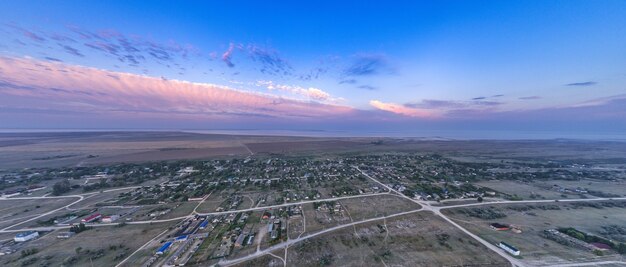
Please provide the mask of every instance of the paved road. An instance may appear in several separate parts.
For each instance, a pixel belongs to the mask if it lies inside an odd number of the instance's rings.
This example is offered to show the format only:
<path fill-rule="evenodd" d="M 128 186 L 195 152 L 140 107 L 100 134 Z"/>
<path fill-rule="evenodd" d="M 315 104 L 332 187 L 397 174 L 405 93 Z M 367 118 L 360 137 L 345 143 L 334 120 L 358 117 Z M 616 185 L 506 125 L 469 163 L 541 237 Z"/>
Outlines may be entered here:
<path fill-rule="evenodd" d="M 196 212 L 195 214 L 202 216 L 211 215 L 221 215 L 235 213 L 251 211 L 265 210 L 296 205 L 300 205 L 310 203 L 322 202 L 327 201 L 333 201 L 347 199 L 367 197 L 382 195 L 389 195 L 388 191 L 383 193 L 377 193 L 361 195 L 357 195 L 340 197 L 312 200 L 303 201 L 280 204 L 269 206 L 265 206 L 243 209 L 227 211 L 217 212 L 212 212 L 204 213 Z"/>

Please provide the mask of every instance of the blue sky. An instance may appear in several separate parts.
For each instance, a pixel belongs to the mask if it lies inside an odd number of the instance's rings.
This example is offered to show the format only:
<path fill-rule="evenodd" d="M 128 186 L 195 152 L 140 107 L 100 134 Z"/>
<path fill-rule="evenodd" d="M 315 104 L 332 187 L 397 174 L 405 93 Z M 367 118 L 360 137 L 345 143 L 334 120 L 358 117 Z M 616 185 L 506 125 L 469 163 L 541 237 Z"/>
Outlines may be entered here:
<path fill-rule="evenodd" d="M 626 128 L 626 87 L 626 1 L 402 1 L 393 3 L 377 1 L 314 1 L 308 2 L 196 1 L 1 1 L 0 9 L 0 122 L 8 128 L 144 127 L 149 128 L 241 128 L 347 130 L 368 128 L 374 123 L 381 128 L 410 133 L 423 129 L 502 129 L 623 132 Z"/>

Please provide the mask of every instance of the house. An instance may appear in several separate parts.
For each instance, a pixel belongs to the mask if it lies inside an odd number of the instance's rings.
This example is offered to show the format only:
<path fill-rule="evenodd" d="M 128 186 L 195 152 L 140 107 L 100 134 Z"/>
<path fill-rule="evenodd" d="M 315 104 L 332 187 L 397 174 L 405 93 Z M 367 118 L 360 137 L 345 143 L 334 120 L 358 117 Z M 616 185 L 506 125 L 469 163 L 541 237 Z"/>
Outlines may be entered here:
<path fill-rule="evenodd" d="M 518 256 L 520 255 L 520 251 L 516 248 L 504 242 L 500 242 L 498 245 L 499 247 L 503 249 L 509 253 L 513 255 Z"/>
<path fill-rule="evenodd" d="M 510 229 L 508 225 L 506 225 L 498 223 L 492 223 L 490 226 L 491 229 L 497 231 L 505 231 Z"/>
<path fill-rule="evenodd" d="M 19 233 L 14 237 L 14 241 L 17 242 L 25 242 L 36 238 L 39 236 L 38 232 L 34 231 L 29 231 L 25 232 Z"/>
<path fill-rule="evenodd" d="M 595 248 L 595 250 L 605 251 L 606 250 L 610 250 L 611 248 L 610 246 L 604 243 L 594 242 L 593 243 L 589 243 Z"/>
<path fill-rule="evenodd" d="M 82 219 L 81 222 L 86 223 L 94 222 L 101 218 L 103 216 L 99 213 L 95 213 L 87 217 Z"/>
<path fill-rule="evenodd" d="M 106 216 L 102 217 L 101 221 L 104 223 L 111 223 L 115 221 L 121 217 L 118 215 L 112 215 L 110 216 Z"/>
<path fill-rule="evenodd" d="M 244 245 L 244 241 L 246 237 L 246 234 L 242 234 L 244 233 L 240 234 L 236 240 L 235 245 L 236 248 L 242 247 Z"/>
<path fill-rule="evenodd" d="M 189 203 L 190 202 L 197 201 L 201 201 L 203 200 L 205 196 L 199 196 L 201 197 L 188 198 Z"/>

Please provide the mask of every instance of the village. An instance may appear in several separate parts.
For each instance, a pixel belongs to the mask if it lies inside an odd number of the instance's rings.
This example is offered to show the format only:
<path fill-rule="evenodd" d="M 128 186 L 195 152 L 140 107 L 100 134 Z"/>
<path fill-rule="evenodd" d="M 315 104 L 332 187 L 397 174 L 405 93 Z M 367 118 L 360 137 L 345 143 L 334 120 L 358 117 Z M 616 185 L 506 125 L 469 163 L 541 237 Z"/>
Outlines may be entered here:
<path fill-rule="evenodd" d="M 4 258 L 21 255 L 7 262 L 40 258 L 30 256 L 39 252 L 28 247 L 32 243 L 51 244 L 71 240 L 112 227 L 119 229 L 149 225 L 167 225 L 160 234 L 135 253 L 118 244 L 119 249 L 87 254 L 78 251 L 81 246 L 66 249 L 77 250 L 76 255 L 69 255 L 61 261 L 67 265 L 102 258 L 110 258 L 144 266 L 175 266 L 205 264 L 222 264 L 284 246 L 315 233 L 388 214 L 411 213 L 427 208 L 452 210 L 456 207 L 502 201 L 551 201 L 552 197 L 565 200 L 571 198 L 624 197 L 604 184 L 622 184 L 624 172 L 615 170 L 594 170 L 590 167 L 551 162 L 546 164 L 496 161 L 489 163 L 464 162 L 433 154 L 380 154 L 333 156 L 325 157 L 272 157 L 112 165 L 104 167 L 49 169 L 29 169 L 2 174 L 3 200 L 26 198 L 34 203 L 37 198 L 52 198 L 59 202 L 41 216 L 30 215 L 26 221 L 8 220 L 27 211 L 41 209 L 25 203 L 23 212 L 16 208 L 6 217 L 3 231 L 14 236 L 0 244 L 0 253 Z M 620 251 L 624 243 L 603 241 L 586 243 L 570 231 L 546 227 L 539 236 L 567 246 L 581 248 L 595 255 L 617 255 L 613 251 Z M 504 213 L 488 209 L 472 208 L 462 212 L 467 216 L 484 220 L 481 224 L 496 232 L 509 231 L 520 236 L 528 236 L 525 225 L 499 221 Z M 493 245 L 515 257 L 523 255 L 525 246 L 514 238 L 493 239 Z M 512 191 L 502 185 L 512 183 L 530 187 L 529 191 Z M 446 247 L 448 237 L 438 236 L 439 244 Z M 379 223 L 378 227 L 383 234 L 389 230 Z M 590 182 L 571 185 L 582 178 Z M 613 177 L 607 180 L 599 177 Z"/>

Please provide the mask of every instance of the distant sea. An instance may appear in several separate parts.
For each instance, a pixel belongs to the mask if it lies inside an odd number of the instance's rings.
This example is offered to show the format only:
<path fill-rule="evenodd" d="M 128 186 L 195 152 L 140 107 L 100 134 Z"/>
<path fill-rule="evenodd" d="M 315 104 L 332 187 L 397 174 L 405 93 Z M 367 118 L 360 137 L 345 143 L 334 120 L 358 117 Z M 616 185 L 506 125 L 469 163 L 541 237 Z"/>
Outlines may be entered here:
<path fill-rule="evenodd" d="M 485 130 L 425 130 L 412 132 L 400 131 L 345 131 L 323 130 L 272 130 L 250 129 L 215 129 L 211 130 L 205 129 L 123 129 L 118 128 L 114 129 L 0 129 L 0 133 L 40 133 L 51 132 L 55 133 L 68 132 L 139 132 L 143 131 L 160 132 L 170 132 L 175 131 L 182 132 L 206 134 L 245 135 L 280 136 L 321 137 L 381 137 L 404 138 L 419 138 L 429 140 L 538 140 L 561 139 L 596 140 L 619 141 L 626 141 L 626 133 L 557 132 L 547 131 L 505 131 L 499 130 L 495 131 Z"/>

